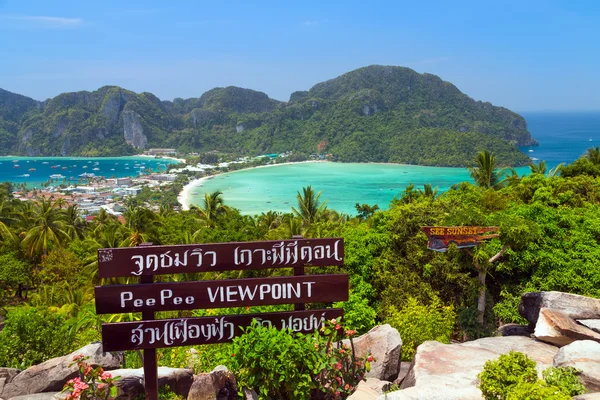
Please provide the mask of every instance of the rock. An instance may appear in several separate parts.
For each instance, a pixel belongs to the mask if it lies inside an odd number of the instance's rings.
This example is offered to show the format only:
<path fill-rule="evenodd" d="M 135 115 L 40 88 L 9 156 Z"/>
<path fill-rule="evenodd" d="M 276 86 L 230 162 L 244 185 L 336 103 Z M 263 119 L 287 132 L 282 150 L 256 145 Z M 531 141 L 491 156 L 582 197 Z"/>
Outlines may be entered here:
<path fill-rule="evenodd" d="M 214 370 L 209 373 L 196 375 L 195 377 L 187 398 L 189 400 L 237 400 L 237 390 L 235 380 L 233 376 L 225 366 L 217 366 Z"/>
<path fill-rule="evenodd" d="M 598 333 L 600 333 L 600 319 L 580 319 L 576 321 L 582 325 Z"/>
<path fill-rule="evenodd" d="M 14 377 L 11 382 L 6 384 L 3 390 L 0 394 L 0 398 L 9 398 L 22 395 L 45 392 L 52 392 L 61 391 L 66 381 L 78 376 L 77 365 L 73 365 L 73 357 L 80 354 L 91 357 L 85 361 L 93 367 L 100 366 L 107 370 L 111 370 L 119 367 L 121 362 L 121 357 L 108 353 L 103 353 L 101 343 L 92 343 L 66 356 L 54 358 L 37 365 L 31 367 L 23 371 Z"/>
<path fill-rule="evenodd" d="M 574 367 L 582 371 L 580 377 L 587 389 L 591 391 L 600 391 L 600 344 L 594 341 L 584 340 L 580 340 L 565 346 L 560 349 L 554 359 L 554 366 L 558 367 L 565 366 L 569 366 Z"/>
<path fill-rule="evenodd" d="M 122 111 L 123 126 L 124 132 L 124 138 L 126 142 L 136 148 L 145 148 L 148 141 L 147 137 L 144 133 L 144 130 L 141 117 L 135 112 L 130 110 Z"/>
<path fill-rule="evenodd" d="M 589 393 L 573 397 L 572 399 L 575 400 L 600 400 L 600 392 L 596 392 L 594 393 Z"/>
<path fill-rule="evenodd" d="M 401 385 L 403 381 L 406 377 L 411 369 L 412 363 L 408 362 L 401 362 L 400 369 L 398 376 L 393 382 L 394 384 Z"/>
<path fill-rule="evenodd" d="M 5 385 L 11 382 L 17 374 L 21 372 L 19 369 L 13 368 L 0 368 L 0 394 L 3 392 Z"/>
<path fill-rule="evenodd" d="M 533 333 L 533 329 L 528 325 L 512 324 L 506 324 L 501 326 L 497 329 L 497 333 L 501 336 L 525 336 L 529 337 Z"/>
<path fill-rule="evenodd" d="M 541 308 L 549 308 L 561 311 L 570 317 L 576 319 L 595 319 L 600 318 L 600 299 L 596 299 L 578 295 L 551 291 L 549 292 L 532 292 L 523 294 L 518 309 L 520 314 L 532 324 L 536 324 Z"/>
<path fill-rule="evenodd" d="M 391 383 L 387 381 L 383 381 L 376 378 L 367 378 L 367 381 L 360 381 L 357 387 L 355 392 L 346 399 L 351 400 L 374 400 L 380 395 L 384 394 L 384 392 L 388 390 L 391 384 Z"/>
<path fill-rule="evenodd" d="M 30 394 L 13 397 L 8 400 L 62 400 L 67 396 L 59 392 L 45 392 L 47 393 Z"/>
<path fill-rule="evenodd" d="M 538 320 L 535 327 L 534 334 L 537 339 L 549 343 L 559 346 L 563 346 L 571 343 L 577 340 L 593 340 L 600 341 L 600 334 L 595 332 L 590 329 L 578 324 L 565 313 L 561 311 L 547 308 L 541 308 Z"/>
<path fill-rule="evenodd" d="M 402 340 L 397 330 L 393 328 L 388 324 L 384 324 L 373 328 L 367 333 L 358 337 L 353 340 L 355 352 L 357 357 L 361 357 L 370 352 L 377 361 L 371 363 L 371 371 L 366 374 L 366 377 L 371 377 L 389 381 L 393 381 L 397 376 L 399 371 Z M 350 342 L 346 339 L 342 342 L 350 347 Z"/>
<path fill-rule="evenodd" d="M 508 337 L 493 337 L 457 344 L 444 344 L 434 341 L 428 341 L 420 345 L 417 349 L 410 372 L 401 384 L 402 391 L 387 393 L 388 399 L 421 399 L 460 400 L 474 399 L 481 400 L 482 396 L 478 386 L 477 375 L 481 372 L 486 361 L 496 359 L 499 355 L 513 351 L 523 352 L 538 363 L 538 372 L 541 378 L 541 370 L 553 365 L 553 359 L 558 351 L 557 347 L 539 342 L 534 339 L 521 336 L 510 336 Z"/>
<path fill-rule="evenodd" d="M 255 390 L 252 390 L 244 389 L 244 395 L 246 400 L 258 400 L 258 396 Z"/>
<path fill-rule="evenodd" d="M 112 375 L 122 377 L 115 382 L 118 390 L 118 399 L 129 399 L 133 400 L 139 396 L 143 396 L 145 392 L 143 380 L 144 376 L 143 367 L 136 369 L 121 369 L 110 371 Z M 190 369 L 158 367 L 158 388 L 169 386 L 171 391 L 180 396 L 187 397 L 193 382 L 193 373 Z"/>

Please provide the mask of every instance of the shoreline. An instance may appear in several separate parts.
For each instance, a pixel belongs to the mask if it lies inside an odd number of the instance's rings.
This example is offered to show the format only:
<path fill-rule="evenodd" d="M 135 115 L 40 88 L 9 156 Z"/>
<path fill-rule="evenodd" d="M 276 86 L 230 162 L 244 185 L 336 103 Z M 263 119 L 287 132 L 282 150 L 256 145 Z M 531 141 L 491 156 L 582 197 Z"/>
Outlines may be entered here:
<path fill-rule="evenodd" d="M 199 186 L 203 182 L 212 178 L 219 175 L 241 171 L 246 170 L 250 170 L 262 168 L 273 167 L 287 165 L 297 164 L 314 163 L 327 163 L 332 161 L 316 160 L 307 160 L 309 161 L 290 162 L 274 164 L 263 165 L 254 167 L 243 168 L 233 171 L 224 172 L 206 176 L 199 178 L 193 180 L 183 187 L 182 191 L 178 194 L 177 199 L 182 206 L 181 209 L 184 210 L 188 210 L 191 205 L 191 191 L 195 188 Z"/>

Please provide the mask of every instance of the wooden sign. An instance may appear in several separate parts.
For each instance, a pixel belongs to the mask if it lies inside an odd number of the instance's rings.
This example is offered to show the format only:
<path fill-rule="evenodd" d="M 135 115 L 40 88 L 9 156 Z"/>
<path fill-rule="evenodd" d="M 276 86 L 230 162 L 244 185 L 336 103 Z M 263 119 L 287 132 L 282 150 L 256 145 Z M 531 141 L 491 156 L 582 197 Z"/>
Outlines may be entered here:
<path fill-rule="evenodd" d="M 497 227 L 463 226 L 452 226 L 448 227 L 442 226 L 426 226 L 421 228 L 428 237 L 428 249 L 443 252 L 447 251 L 449 245 L 454 244 L 459 248 L 468 248 L 478 246 L 482 241 L 499 236 Z"/>
<path fill-rule="evenodd" d="M 193 281 L 187 282 L 126 285 L 100 286 L 95 287 L 96 309 L 97 314 L 154 311 L 221 308 L 258 305 L 293 304 L 297 303 L 347 301 L 349 282 L 348 275 L 339 274 L 337 275 L 316 275 L 208 281 Z"/>
<path fill-rule="evenodd" d="M 250 325 L 253 319 L 263 326 L 274 326 L 280 329 L 290 329 L 295 332 L 310 333 L 324 325 L 324 321 L 343 316 L 343 309 L 325 309 L 321 310 L 218 316 L 212 317 L 169 319 L 108 324 L 102 324 L 103 351 L 118 351 L 209 344 L 230 342 L 233 338 L 242 334 L 242 328 Z"/>
<path fill-rule="evenodd" d="M 124 248 L 98 249 L 99 278 L 104 278 L 215 271 L 278 268 L 308 266 L 334 266 L 343 264 L 344 250 L 342 238 L 326 238 L 322 239 L 300 239 L 276 241 L 248 242 L 164 246 L 147 246 Z"/>
<path fill-rule="evenodd" d="M 304 311 L 305 302 L 328 302 L 348 300 L 349 280 L 348 275 L 304 275 L 304 266 L 335 266 L 344 264 L 344 241 L 340 238 L 309 239 L 299 238 L 291 240 L 163 246 L 153 246 L 149 242 L 133 248 L 98 249 L 99 278 L 139 276 L 141 284 L 101 286 L 95 288 L 97 314 L 135 312 L 142 312 L 142 321 L 102 325 L 103 351 L 143 349 L 145 399 L 158 400 L 158 384 L 156 348 L 228 342 L 241 333 L 241 327 L 248 326 L 254 318 L 262 324 L 308 333 L 321 326 L 325 320 L 342 316 L 344 312 L 339 309 Z M 154 283 L 154 275 L 252 269 L 281 268 L 294 267 L 294 276 L 206 281 L 196 281 L 165 283 Z M 156 311 L 220 308 L 277 304 L 294 304 L 296 311 L 292 312 L 154 320 Z"/>

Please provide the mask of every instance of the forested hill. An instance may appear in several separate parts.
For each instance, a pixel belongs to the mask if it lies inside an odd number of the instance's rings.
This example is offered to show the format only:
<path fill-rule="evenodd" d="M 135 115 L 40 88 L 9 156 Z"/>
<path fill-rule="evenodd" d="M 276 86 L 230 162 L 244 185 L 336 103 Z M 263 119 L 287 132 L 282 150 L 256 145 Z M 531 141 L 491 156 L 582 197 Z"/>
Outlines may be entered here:
<path fill-rule="evenodd" d="M 516 146 L 535 144 L 522 117 L 507 109 L 475 101 L 435 75 L 418 73 L 408 68 L 389 66 L 370 66 L 352 71 L 334 79 L 317 84 L 307 91 L 294 92 L 287 103 L 271 99 L 264 93 L 236 87 L 216 88 L 208 91 L 198 98 L 162 101 L 151 93 L 136 93 L 114 86 L 105 86 L 93 92 L 64 93 L 54 98 L 40 102 L 0 89 L 0 154 L 47 155 L 128 155 L 153 147 L 172 147 L 187 152 L 202 152 L 214 150 L 247 155 L 292 151 L 310 154 L 318 151 L 332 154 L 337 160 L 348 162 L 391 162 L 430 165 L 464 166 L 480 150 L 487 149 L 495 152 L 501 164 L 518 165 L 529 162 L 528 156 L 519 152 Z"/>

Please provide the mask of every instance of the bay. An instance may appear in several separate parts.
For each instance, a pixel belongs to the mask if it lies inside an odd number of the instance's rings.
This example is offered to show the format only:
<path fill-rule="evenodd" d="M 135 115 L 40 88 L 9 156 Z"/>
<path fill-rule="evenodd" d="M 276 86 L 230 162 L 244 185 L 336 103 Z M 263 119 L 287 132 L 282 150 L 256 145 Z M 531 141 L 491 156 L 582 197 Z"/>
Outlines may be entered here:
<path fill-rule="evenodd" d="M 225 204 L 240 209 L 242 213 L 252 215 L 271 210 L 290 213 L 292 206 L 296 206 L 296 193 L 309 185 L 322 192 L 321 200 L 327 199 L 329 208 L 354 215 L 356 203 L 378 204 L 381 209 L 387 208 L 390 201 L 412 183 L 417 188 L 422 188 L 424 184 L 430 184 L 443 192 L 456 183 L 471 180 L 466 168 L 429 167 L 391 164 L 301 163 L 243 170 L 216 176 L 212 179 L 199 182 L 188 188 L 185 203 L 201 205 L 205 192 L 222 191 Z M 600 112 L 574 112 L 568 113 L 548 112 L 524 113 L 532 136 L 540 142 L 539 146 L 520 148 L 536 162 L 545 159 L 550 169 L 563 162 L 570 163 L 585 153 L 586 149 L 600 144 Z M 521 167 L 516 169 L 520 175 L 528 173 L 529 167 Z"/>
<path fill-rule="evenodd" d="M 53 180 L 53 184 L 70 183 L 77 183 L 81 178 L 82 174 L 92 174 L 96 176 L 113 177 L 135 177 L 142 171 L 147 172 L 151 170 L 157 172 L 166 170 L 166 164 L 178 162 L 172 159 L 145 157 L 61 157 L 27 157 L 9 156 L 0 158 L 0 182 L 8 181 L 17 184 L 26 184 L 28 188 L 40 187 L 42 183 L 48 182 L 51 175 L 62 175 Z"/>

